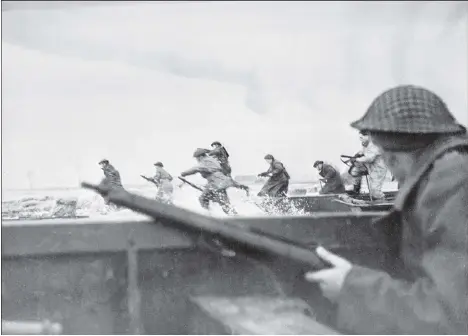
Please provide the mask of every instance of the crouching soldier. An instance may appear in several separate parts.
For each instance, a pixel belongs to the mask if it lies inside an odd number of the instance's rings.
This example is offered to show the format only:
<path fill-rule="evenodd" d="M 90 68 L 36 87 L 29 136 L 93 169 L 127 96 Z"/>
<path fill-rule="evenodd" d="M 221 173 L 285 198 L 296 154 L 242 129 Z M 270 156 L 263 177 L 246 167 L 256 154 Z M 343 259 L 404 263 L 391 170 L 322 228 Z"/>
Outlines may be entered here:
<path fill-rule="evenodd" d="M 158 193 L 157 191 L 156 199 L 164 203 L 172 204 L 173 196 L 173 190 L 174 190 L 172 182 L 173 178 L 164 168 L 163 162 L 156 162 L 154 165 L 156 169 L 155 175 L 152 179 L 158 188 Z"/>
<path fill-rule="evenodd" d="M 468 278 L 468 244 L 467 235 L 468 213 L 468 139 L 465 128 L 457 122 L 442 99 L 432 92 L 422 88 L 408 85 L 390 89 L 376 98 L 361 119 L 351 124 L 354 128 L 369 132 L 372 140 L 382 152 L 386 165 L 401 185 L 392 210 L 375 224 L 393 229 L 390 248 L 395 259 L 394 264 L 387 268 L 390 273 L 357 265 L 322 248 L 316 249 L 319 255 L 333 266 L 324 270 L 307 274 L 306 279 L 318 283 L 324 295 L 337 304 L 337 326 L 349 334 L 468 334 L 468 306 L 467 302 Z"/>
<path fill-rule="evenodd" d="M 268 181 L 265 184 L 261 190 L 257 195 L 261 197 L 263 196 L 274 197 L 286 197 L 288 190 L 290 177 L 282 163 L 274 158 L 272 155 L 269 154 L 264 157 L 265 161 L 269 164 L 269 168 L 267 172 L 262 173 L 257 176 L 262 177 L 269 177 Z"/>
<path fill-rule="evenodd" d="M 208 181 L 199 199 L 201 206 L 205 209 L 209 209 L 210 202 L 218 203 L 226 214 L 236 214 L 235 210 L 231 205 L 226 190 L 228 188 L 233 186 L 233 180 L 223 173 L 220 163 L 215 158 L 208 156 L 209 150 L 200 148 L 194 152 L 193 156 L 197 161 L 198 164 L 194 167 L 181 173 L 182 177 L 198 173 Z"/>
<path fill-rule="evenodd" d="M 325 183 L 320 190 L 320 194 L 334 194 L 345 193 L 345 188 L 342 181 L 341 177 L 339 173 L 335 168 L 330 165 L 325 163 L 322 161 L 316 161 L 314 164 L 314 168 L 318 169 L 319 175 L 323 178 L 319 180 Z"/>

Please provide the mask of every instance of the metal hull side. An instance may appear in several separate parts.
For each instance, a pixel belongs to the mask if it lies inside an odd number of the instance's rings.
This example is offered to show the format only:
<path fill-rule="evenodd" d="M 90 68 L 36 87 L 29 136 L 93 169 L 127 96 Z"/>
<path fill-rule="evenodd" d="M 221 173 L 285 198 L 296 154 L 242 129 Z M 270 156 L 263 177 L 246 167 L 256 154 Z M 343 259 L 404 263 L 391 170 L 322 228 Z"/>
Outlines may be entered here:
<path fill-rule="evenodd" d="M 309 306 L 314 320 L 333 328 L 334 308 L 321 295 L 317 287 L 303 280 L 303 268 L 289 260 L 250 251 L 234 246 L 237 255 L 232 258 L 223 257 L 220 253 L 196 243 L 198 238 L 153 222 L 96 223 L 82 220 L 49 221 L 47 222 L 19 222 L 14 225 L 4 225 L 2 237 L 3 252 L 2 261 L 2 293 L 3 319 L 31 321 L 47 319 L 62 324 L 64 334 L 193 334 L 203 330 L 222 330 L 208 327 L 215 318 L 217 326 L 235 326 L 233 333 L 256 333 L 254 329 L 243 329 L 248 323 L 228 314 L 214 317 L 200 306 L 200 298 L 237 301 L 241 298 L 267 303 L 272 300 L 302 299 Z M 247 229 L 253 229 L 305 245 L 313 240 L 343 254 L 356 263 L 373 267 L 388 268 L 391 252 L 387 248 L 387 228 L 381 228 L 370 223 L 382 214 L 343 214 L 339 213 L 302 217 L 272 218 L 250 218 L 242 222 Z M 321 333 L 325 329 L 305 318 L 299 317 L 304 333 Z M 283 327 L 277 332 L 288 333 Z M 227 220 L 219 225 L 230 225 Z M 297 326 L 289 330 L 299 330 Z"/>
<path fill-rule="evenodd" d="M 298 209 L 302 210 L 305 214 L 319 212 L 346 212 L 355 211 L 359 212 L 362 211 L 366 212 L 381 211 L 389 211 L 391 208 L 391 202 L 384 204 L 376 204 L 374 205 L 370 203 L 363 206 L 355 204 L 350 204 L 339 200 L 339 194 L 331 194 L 329 195 L 303 196 L 289 197 L 289 201 Z M 367 201 L 366 196 L 358 197 L 356 199 Z"/>
<path fill-rule="evenodd" d="M 301 210 L 305 213 L 326 212 L 350 212 L 350 207 L 341 203 L 335 202 L 337 195 L 321 195 L 319 196 L 306 196 L 290 197 L 289 200 L 296 208 Z"/>

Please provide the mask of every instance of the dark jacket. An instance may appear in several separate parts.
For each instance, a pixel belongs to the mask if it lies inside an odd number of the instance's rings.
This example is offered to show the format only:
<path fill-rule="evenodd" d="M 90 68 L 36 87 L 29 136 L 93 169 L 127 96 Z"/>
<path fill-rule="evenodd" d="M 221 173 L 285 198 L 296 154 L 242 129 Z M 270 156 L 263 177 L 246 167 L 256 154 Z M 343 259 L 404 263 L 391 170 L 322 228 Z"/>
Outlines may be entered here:
<path fill-rule="evenodd" d="M 467 298 L 468 286 L 468 139 L 464 137 L 454 137 L 434 144 L 421 154 L 411 173 L 400 189 L 391 212 L 381 220 L 401 226 L 401 237 L 395 237 L 400 244 L 396 250 L 402 262 L 405 280 L 395 278 L 384 272 L 355 265 L 346 278 L 338 300 L 338 326 L 352 333 L 369 334 L 468 334 L 468 302 Z"/>
<path fill-rule="evenodd" d="M 324 163 L 322 169 L 318 174 L 323 177 L 322 181 L 326 183 L 321 188 L 320 194 L 328 194 L 341 193 L 345 193 L 345 188 L 342 181 L 340 174 L 331 165 Z"/>
<path fill-rule="evenodd" d="M 222 146 L 209 151 L 209 155 L 216 158 L 219 162 L 225 175 L 230 176 L 232 171 L 232 170 L 229 163 L 229 155 L 225 148 Z"/>
<path fill-rule="evenodd" d="M 267 172 L 262 174 L 268 174 L 270 177 L 261 190 L 257 196 L 281 197 L 285 196 L 288 191 L 289 181 L 290 177 L 285 168 L 283 164 L 279 161 L 273 160 Z"/>

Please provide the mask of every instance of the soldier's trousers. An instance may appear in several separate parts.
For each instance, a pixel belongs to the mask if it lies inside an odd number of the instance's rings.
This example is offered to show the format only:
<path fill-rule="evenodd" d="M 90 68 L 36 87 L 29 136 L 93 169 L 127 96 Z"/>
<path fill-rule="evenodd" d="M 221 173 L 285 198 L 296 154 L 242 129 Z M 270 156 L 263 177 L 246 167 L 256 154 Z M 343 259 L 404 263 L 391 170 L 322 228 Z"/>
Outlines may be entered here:
<path fill-rule="evenodd" d="M 210 209 L 209 208 L 210 201 L 220 204 L 223 211 L 227 214 L 236 214 L 236 210 L 232 206 L 228 196 L 226 190 L 215 190 L 206 188 L 202 193 L 199 199 L 201 206 L 206 209 Z"/>

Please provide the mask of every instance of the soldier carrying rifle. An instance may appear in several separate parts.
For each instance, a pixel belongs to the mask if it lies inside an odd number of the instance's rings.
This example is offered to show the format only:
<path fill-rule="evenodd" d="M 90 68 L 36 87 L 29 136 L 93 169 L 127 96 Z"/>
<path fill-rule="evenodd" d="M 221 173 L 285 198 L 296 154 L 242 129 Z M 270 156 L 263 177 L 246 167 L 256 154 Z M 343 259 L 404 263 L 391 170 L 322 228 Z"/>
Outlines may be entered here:
<path fill-rule="evenodd" d="M 157 186 L 158 190 L 156 197 L 156 199 L 164 203 L 172 204 L 173 196 L 173 186 L 172 182 L 173 178 L 164 168 L 163 162 L 156 162 L 154 165 L 156 170 L 155 175 L 151 178 L 141 175 L 145 179 L 153 183 Z"/>
<path fill-rule="evenodd" d="M 193 156 L 197 161 L 197 165 L 194 167 L 181 173 L 182 177 L 198 173 L 207 180 L 207 182 L 199 199 L 201 206 L 206 209 L 209 209 L 210 202 L 218 203 L 226 214 L 237 214 L 236 210 L 232 207 L 226 190 L 228 188 L 233 186 L 233 181 L 231 177 L 225 175 L 219 162 L 214 158 L 207 155 L 210 151 L 206 149 L 199 148 L 194 152 Z"/>

